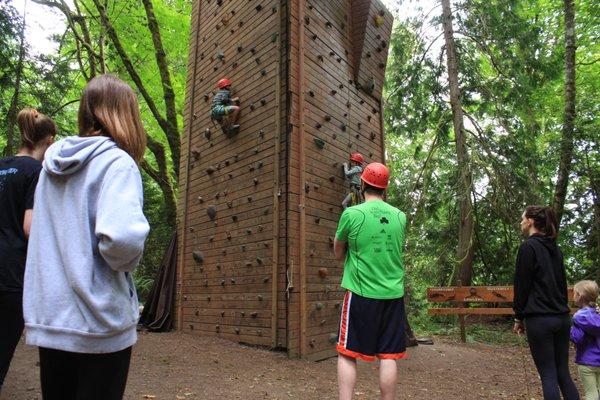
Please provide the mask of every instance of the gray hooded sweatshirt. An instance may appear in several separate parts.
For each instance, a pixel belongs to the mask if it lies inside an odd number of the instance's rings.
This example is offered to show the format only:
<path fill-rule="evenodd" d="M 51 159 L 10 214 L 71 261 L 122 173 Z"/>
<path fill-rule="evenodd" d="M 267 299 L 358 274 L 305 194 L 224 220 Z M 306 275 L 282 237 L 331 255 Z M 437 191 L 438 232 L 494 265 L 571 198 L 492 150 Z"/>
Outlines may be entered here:
<path fill-rule="evenodd" d="M 139 169 L 132 158 L 107 137 L 69 137 L 54 144 L 47 150 L 35 195 L 35 201 L 25 274 L 23 303 L 27 344 L 48 348 L 81 353 L 109 353 L 122 350 L 133 345 L 137 341 L 138 300 L 130 272 L 138 265 L 149 229 L 148 223 L 143 213 L 143 192 Z"/>

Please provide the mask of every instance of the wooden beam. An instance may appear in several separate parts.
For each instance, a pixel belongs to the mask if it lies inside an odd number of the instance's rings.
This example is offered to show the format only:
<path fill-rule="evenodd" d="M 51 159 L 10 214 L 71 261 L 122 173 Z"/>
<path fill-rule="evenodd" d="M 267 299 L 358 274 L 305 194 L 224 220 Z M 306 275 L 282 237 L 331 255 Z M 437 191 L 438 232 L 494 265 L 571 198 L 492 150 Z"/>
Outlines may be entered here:
<path fill-rule="evenodd" d="M 461 303 L 459 302 L 479 303 L 483 302 L 496 303 L 512 303 L 514 297 L 513 286 L 462 286 L 460 287 L 435 287 L 427 289 L 427 297 L 428 301 L 437 303 L 444 302 Z M 572 287 L 568 287 L 568 297 L 569 301 L 573 301 L 573 292 Z"/>

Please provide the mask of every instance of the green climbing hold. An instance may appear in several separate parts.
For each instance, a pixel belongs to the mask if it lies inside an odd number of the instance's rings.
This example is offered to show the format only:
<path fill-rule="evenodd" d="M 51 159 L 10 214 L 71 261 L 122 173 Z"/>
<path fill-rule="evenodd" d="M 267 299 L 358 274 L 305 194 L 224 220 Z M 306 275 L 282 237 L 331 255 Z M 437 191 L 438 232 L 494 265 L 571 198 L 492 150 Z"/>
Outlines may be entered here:
<path fill-rule="evenodd" d="M 314 142 L 319 149 L 323 149 L 325 146 L 325 141 L 319 138 L 314 138 Z"/>

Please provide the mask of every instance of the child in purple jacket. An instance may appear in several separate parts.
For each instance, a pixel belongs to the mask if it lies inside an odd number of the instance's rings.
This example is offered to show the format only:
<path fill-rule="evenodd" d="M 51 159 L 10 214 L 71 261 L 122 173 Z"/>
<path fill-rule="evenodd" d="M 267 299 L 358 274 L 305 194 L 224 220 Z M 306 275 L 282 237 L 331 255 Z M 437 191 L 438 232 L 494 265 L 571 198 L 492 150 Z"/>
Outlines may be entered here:
<path fill-rule="evenodd" d="M 576 364 L 578 364 L 578 368 L 585 394 L 585 400 L 596 400 L 600 399 L 600 314 L 596 304 L 599 292 L 598 284 L 595 281 L 585 280 L 577 283 L 574 287 L 574 301 L 580 308 L 573 317 L 573 324 L 570 334 L 571 340 L 576 346 Z"/>

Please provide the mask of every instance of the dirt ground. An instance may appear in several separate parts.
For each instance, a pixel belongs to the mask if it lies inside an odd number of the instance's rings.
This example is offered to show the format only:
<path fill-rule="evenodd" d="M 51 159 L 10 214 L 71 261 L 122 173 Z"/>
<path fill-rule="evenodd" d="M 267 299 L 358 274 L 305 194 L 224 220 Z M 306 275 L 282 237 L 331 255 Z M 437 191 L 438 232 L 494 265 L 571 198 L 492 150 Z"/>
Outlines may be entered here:
<path fill-rule="evenodd" d="M 284 354 L 243 346 L 215 338 L 196 337 L 177 333 L 142 334 L 134 350 L 125 399 L 172 399 L 176 400 L 199 399 L 299 399 L 308 400 L 335 399 L 337 395 L 335 358 L 316 363 L 287 359 Z M 409 358 L 399 361 L 398 399 L 458 400 L 501 399 L 540 399 L 539 379 L 529 356 L 519 348 L 453 343 L 437 339 L 434 345 L 409 349 Z M 1 400 L 26 400 L 41 399 L 37 349 L 25 345 L 21 341 L 6 380 Z M 355 399 L 377 399 L 377 364 L 360 363 Z M 576 372 L 572 367 L 572 376 L 578 380 Z"/>

